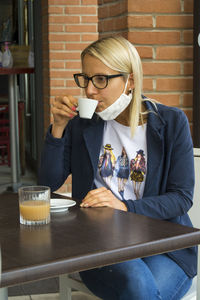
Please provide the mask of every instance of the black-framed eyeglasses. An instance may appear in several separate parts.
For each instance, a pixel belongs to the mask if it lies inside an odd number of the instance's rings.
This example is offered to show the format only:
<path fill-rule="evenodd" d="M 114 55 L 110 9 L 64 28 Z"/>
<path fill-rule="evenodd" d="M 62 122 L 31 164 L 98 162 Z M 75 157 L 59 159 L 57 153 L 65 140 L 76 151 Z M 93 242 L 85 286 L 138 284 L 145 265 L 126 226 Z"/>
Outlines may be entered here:
<path fill-rule="evenodd" d="M 95 75 L 90 77 L 83 73 L 78 73 L 73 75 L 76 83 L 80 88 L 87 88 L 89 81 L 91 80 L 94 86 L 98 89 L 102 89 L 106 88 L 110 79 L 119 77 L 124 76 L 123 74 L 105 75 Z"/>

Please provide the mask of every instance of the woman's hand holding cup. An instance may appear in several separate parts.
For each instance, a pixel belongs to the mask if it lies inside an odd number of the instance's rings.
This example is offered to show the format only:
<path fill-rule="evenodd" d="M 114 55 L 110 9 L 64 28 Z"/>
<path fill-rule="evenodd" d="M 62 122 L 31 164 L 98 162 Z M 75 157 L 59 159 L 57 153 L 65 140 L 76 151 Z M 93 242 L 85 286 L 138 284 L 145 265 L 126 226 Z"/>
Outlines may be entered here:
<path fill-rule="evenodd" d="M 77 99 L 74 97 L 70 95 L 71 96 L 59 96 L 54 98 L 52 105 L 52 112 L 54 120 L 52 130 L 52 135 L 57 138 L 61 138 L 64 130 L 67 124 L 70 119 L 77 115 L 76 109 L 77 105 Z"/>

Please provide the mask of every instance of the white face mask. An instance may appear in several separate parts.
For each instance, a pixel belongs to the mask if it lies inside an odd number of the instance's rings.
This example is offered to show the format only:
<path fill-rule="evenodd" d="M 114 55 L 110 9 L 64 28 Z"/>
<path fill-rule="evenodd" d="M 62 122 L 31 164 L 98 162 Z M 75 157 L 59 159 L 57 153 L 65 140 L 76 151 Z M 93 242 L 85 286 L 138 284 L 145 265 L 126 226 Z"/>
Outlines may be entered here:
<path fill-rule="evenodd" d="M 125 92 L 127 85 L 129 77 L 128 76 L 124 90 L 120 97 L 112 104 L 101 112 L 95 112 L 100 118 L 106 121 L 111 120 L 113 120 L 118 116 L 127 108 L 130 103 L 132 99 L 132 93 L 131 93 L 128 95 L 125 94 Z"/>

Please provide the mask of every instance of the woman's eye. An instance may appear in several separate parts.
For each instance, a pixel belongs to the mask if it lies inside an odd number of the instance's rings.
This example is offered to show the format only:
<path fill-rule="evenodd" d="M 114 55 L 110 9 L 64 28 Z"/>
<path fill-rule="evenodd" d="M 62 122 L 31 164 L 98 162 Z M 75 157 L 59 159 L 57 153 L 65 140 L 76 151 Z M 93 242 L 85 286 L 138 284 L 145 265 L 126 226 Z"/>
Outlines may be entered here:
<path fill-rule="evenodd" d="M 105 81 L 105 77 L 103 76 L 97 76 L 96 79 L 97 82 L 104 82 Z"/>

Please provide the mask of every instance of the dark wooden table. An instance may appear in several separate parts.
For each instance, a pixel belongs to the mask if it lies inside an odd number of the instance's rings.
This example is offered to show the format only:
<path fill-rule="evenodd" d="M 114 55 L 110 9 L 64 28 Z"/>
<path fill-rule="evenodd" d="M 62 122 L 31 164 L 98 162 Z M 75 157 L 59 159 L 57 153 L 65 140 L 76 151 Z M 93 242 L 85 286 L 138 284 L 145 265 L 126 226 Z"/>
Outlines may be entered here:
<path fill-rule="evenodd" d="M 51 223 L 40 227 L 32 227 L 19 225 L 18 194 L 0 194 L 0 241 L 2 256 L 2 276 L 1 287 L 5 287 L 57 276 L 62 274 L 75 272 L 131 259 L 165 252 L 173 250 L 192 246 L 200 243 L 200 230 L 175 224 L 169 222 L 152 219 L 144 216 L 112 209 L 108 208 L 79 208 L 78 201 L 76 206 L 70 208 L 68 212 L 58 213 L 51 214 Z"/>
<path fill-rule="evenodd" d="M 11 68 L 0 68 L 0 75 L 8 75 L 9 80 L 8 80 L 9 102 L 9 109 L 10 131 L 10 138 L 11 160 L 11 172 L 12 184 L 11 189 L 16 192 L 17 191 L 19 186 L 20 186 L 20 169 L 19 146 L 19 142 L 18 119 L 18 104 L 19 98 L 18 100 L 17 83 L 17 75 L 20 74 L 27 74 L 34 73 L 34 68 L 26 67 L 15 67 Z"/>

